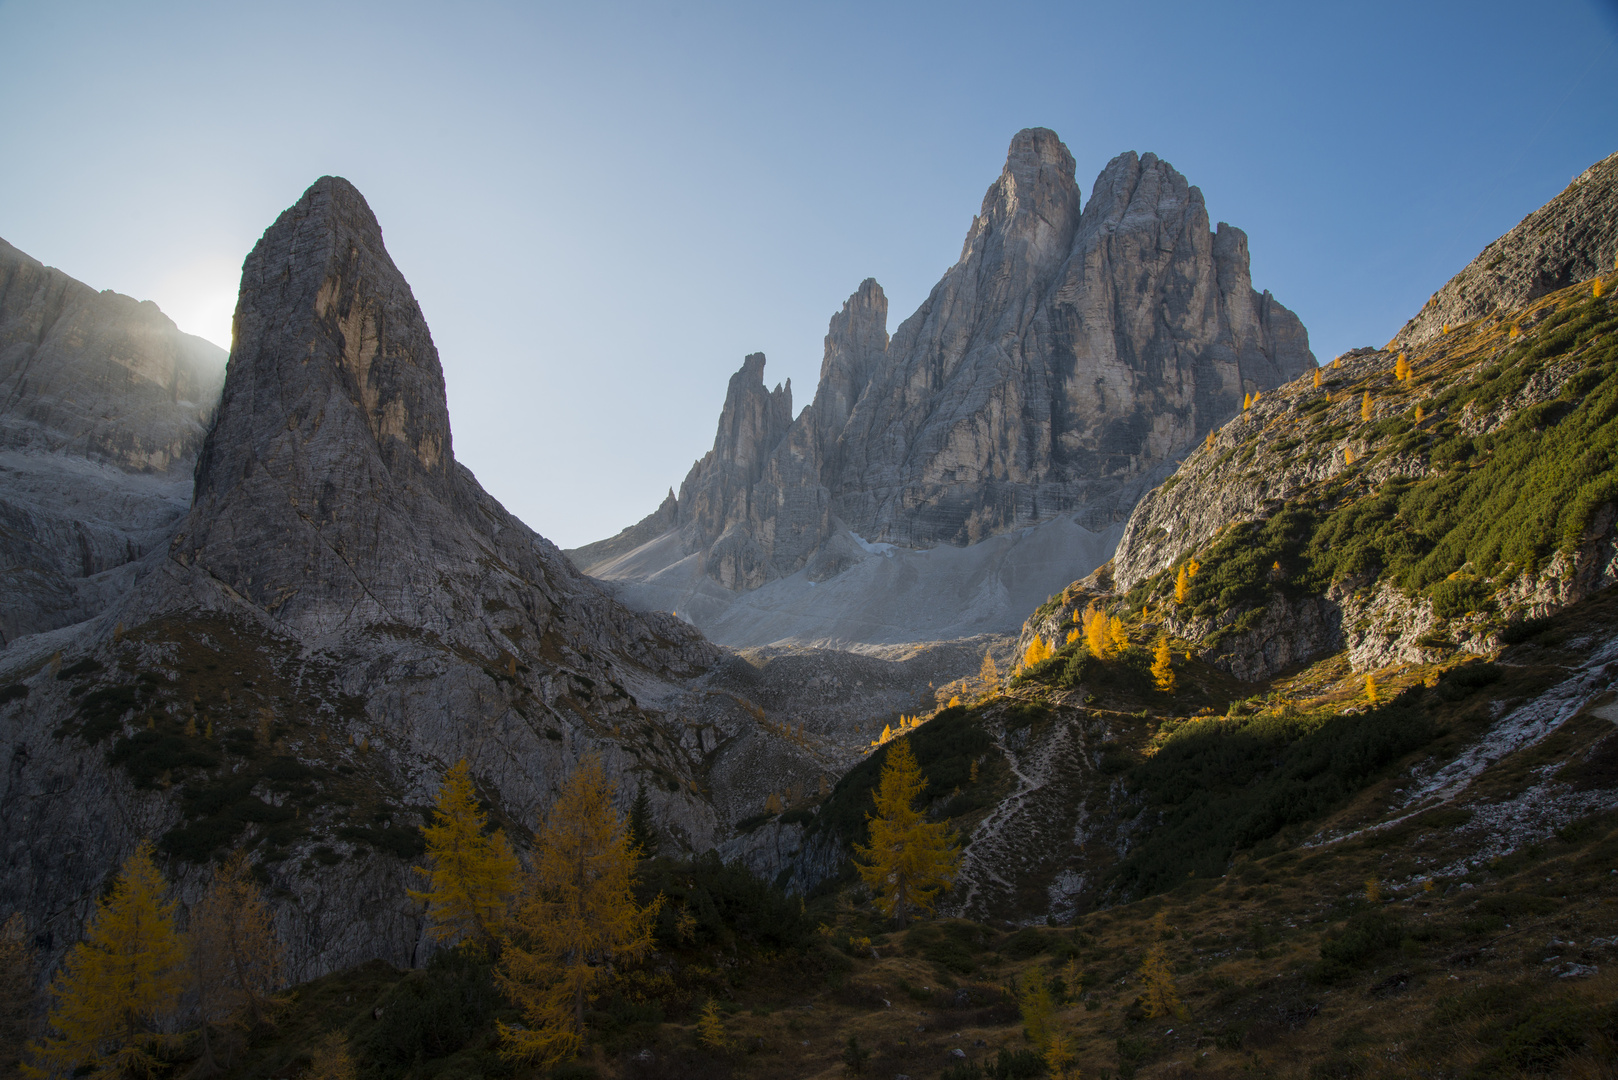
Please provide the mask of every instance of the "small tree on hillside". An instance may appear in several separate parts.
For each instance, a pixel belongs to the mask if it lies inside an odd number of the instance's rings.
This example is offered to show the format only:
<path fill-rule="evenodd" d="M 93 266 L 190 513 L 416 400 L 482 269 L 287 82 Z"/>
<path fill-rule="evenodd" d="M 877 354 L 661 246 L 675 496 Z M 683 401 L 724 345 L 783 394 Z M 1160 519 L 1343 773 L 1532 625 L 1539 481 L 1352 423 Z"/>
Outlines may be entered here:
<path fill-rule="evenodd" d="M 1181 1017 L 1185 1015 L 1185 1008 L 1182 1004 L 1172 970 L 1163 946 L 1159 944 L 1149 949 L 1139 973 L 1145 986 L 1142 996 L 1143 1008 L 1148 1018 Z"/>
<path fill-rule="evenodd" d="M 1369 422 L 1373 417 L 1373 411 L 1372 398 L 1368 390 L 1363 393 L 1360 413 L 1362 422 Z"/>
<path fill-rule="evenodd" d="M 427 889 L 409 892 L 410 898 L 427 904 L 431 935 L 437 940 L 448 942 L 468 941 L 485 947 L 493 944 L 518 888 L 519 866 L 515 855 L 501 830 L 486 835 L 487 819 L 479 807 L 467 762 L 463 759 L 446 773 L 435 806 L 432 823 L 424 829 L 428 866 L 414 871 L 428 879 Z"/>
<path fill-rule="evenodd" d="M 1395 368 L 1395 378 L 1399 381 L 1405 381 L 1409 379 L 1411 375 L 1411 368 L 1406 353 L 1400 352 L 1397 357 Z"/>
<path fill-rule="evenodd" d="M 1173 694 L 1177 686 L 1176 676 L 1172 668 L 1170 651 L 1167 637 L 1158 640 L 1150 670 L 1156 689 L 1162 693 Z"/>
<path fill-rule="evenodd" d="M 199 1013 L 202 1056 L 197 1072 L 206 1075 L 218 1070 L 213 1028 L 224 1026 L 254 1028 L 267 1019 L 270 1010 L 284 1002 L 272 992 L 281 985 L 283 950 L 273 931 L 273 915 L 252 878 L 245 852 L 236 851 L 216 871 L 206 895 L 191 909 L 187 970 Z"/>
<path fill-rule="evenodd" d="M 538 835 L 535 874 L 512 920 L 495 979 L 522 1015 L 525 1026 L 498 1025 L 506 1058 L 547 1066 L 575 1055 L 583 1041 L 586 1004 L 592 992 L 611 976 L 612 964 L 635 960 L 651 949 L 653 922 L 660 900 L 642 908 L 631 891 L 636 860 L 625 823 L 612 805 L 614 790 L 597 758 L 585 760 L 568 776 Z"/>
<path fill-rule="evenodd" d="M 1027 1037 L 1043 1052 L 1048 1046 L 1054 1031 L 1056 1004 L 1042 968 L 1035 966 L 1027 971 L 1019 1001 L 1019 1009 Z"/>
<path fill-rule="evenodd" d="M 24 1075 L 41 1078 L 84 1071 L 95 1077 L 152 1076 L 162 1065 L 156 1053 L 174 1038 L 163 1031 L 163 1019 L 170 1013 L 183 990 L 184 947 L 175 926 L 173 902 L 162 899 L 166 884 L 153 860 L 151 843 L 145 842 L 125 862 L 111 891 L 98 905 L 83 940 L 72 948 L 51 987 L 53 1002 L 47 1021 L 49 1035 L 29 1047 L 35 1063 L 24 1067 Z"/>
<path fill-rule="evenodd" d="M 1023 659 L 1023 667 L 1029 668 L 1047 659 L 1052 655 L 1052 651 L 1041 635 L 1036 634 L 1025 652 Z"/>
<path fill-rule="evenodd" d="M 1174 589 L 1174 599 L 1177 604 L 1185 603 L 1189 595 L 1190 585 L 1190 577 L 1186 568 L 1183 564 L 1179 569 L 1176 579 Z"/>
<path fill-rule="evenodd" d="M 870 838 L 868 845 L 855 845 L 856 866 L 863 880 L 874 892 L 878 907 L 903 929 L 912 913 L 931 913 L 936 895 L 951 885 L 958 870 L 961 852 L 955 835 L 948 832 L 946 823 L 928 823 L 915 805 L 927 783 L 906 738 L 893 743 L 887 755 L 874 797 L 876 814 L 867 816 Z"/>
<path fill-rule="evenodd" d="M 982 692 L 985 696 L 993 694 L 999 687 L 999 674 L 998 669 L 989 651 L 986 649 L 980 669 L 979 676 Z"/>
<path fill-rule="evenodd" d="M 629 838 L 632 847 L 638 854 L 640 858 L 652 858 L 657 854 L 660 845 L 652 815 L 651 805 L 644 784 L 638 787 L 635 801 L 632 805 L 628 821 Z"/>

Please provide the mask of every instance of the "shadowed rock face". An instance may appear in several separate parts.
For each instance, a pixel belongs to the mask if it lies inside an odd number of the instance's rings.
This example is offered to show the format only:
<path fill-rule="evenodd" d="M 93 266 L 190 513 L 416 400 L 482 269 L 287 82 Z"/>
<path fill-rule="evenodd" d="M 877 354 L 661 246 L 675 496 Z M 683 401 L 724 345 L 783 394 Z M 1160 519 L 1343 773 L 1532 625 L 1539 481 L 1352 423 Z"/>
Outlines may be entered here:
<path fill-rule="evenodd" d="M 953 266 L 918 310 L 887 339 L 887 302 L 876 282 L 867 279 L 831 321 L 815 401 L 790 423 L 781 422 L 783 390 L 765 391 L 762 356 L 755 353 L 732 379 L 713 452 L 694 465 L 678 500 L 679 542 L 666 547 L 675 561 L 696 555 L 710 578 L 731 590 L 752 589 L 820 562 L 840 524 L 868 539 L 913 547 L 967 543 L 1067 514 L 1095 533 L 1123 520 L 1142 493 L 1209 430 L 1239 411 L 1245 394 L 1279 385 L 1314 366 L 1305 330 L 1294 314 L 1251 286 L 1246 236 L 1223 222 L 1211 231 L 1201 192 L 1154 155 L 1121 154 L 1104 169 L 1084 206 L 1068 148 L 1048 129 L 1018 132 Z M 628 552 L 649 540 L 650 521 L 572 554 L 580 566 L 610 575 Z M 770 417 L 748 425 L 745 444 L 732 435 L 740 416 Z"/>
<path fill-rule="evenodd" d="M 1569 186 L 1493 243 L 1441 288 L 1386 346 L 1389 350 L 1416 347 L 1441 335 L 1445 325 L 1456 326 L 1493 313 L 1523 308 L 1536 298 L 1611 270 L 1618 259 L 1618 157 L 1618 152 L 1596 163 L 1572 181 Z"/>
<path fill-rule="evenodd" d="M 26 749 L 0 787 L 0 909 L 25 911 L 63 947 L 74 939 L 104 878 L 143 836 L 157 839 L 184 901 L 200 894 L 210 844 L 249 844 L 273 880 L 292 973 L 300 979 L 376 957 L 406 965 L 426 957 L 422 911 L 404 892 L 417 881 L 359 808 L 377 803 L 393 829 L 420 820 L 445 768 L 464 758 L 520 844 L 566 773 L 584 754 L 599 756 L 626 804 L 645 786 L 669 847 L 705 850 L 726 830 L 704 789 L 733 753 L 757 753 L 762 728 L 744 702 L 693 688 L 720 655 L 691 628 L 668 614 L 631 612 L 582 575 L 548 542 L 510 515 L 454 459 L 440 363 L 423 317 L 360 193 L 339 177 L 319 179 L 264 235 L 244 265 L 233 352 L 218 413 L 198 461 L 192 507 L 140 563 L 133 587 L 96 620 L 21 642 L 0 654 L 0 685 L 15 687 L 0 704 L 0 740 Z M 309 779 L 296 817 L 242 790 L 236 817 L 215 817 L 186 794 L 272 759 Z M 193 755 L 156 780 L 127 765 L 140 739 L 166 739 Z M 750 422 L 781 424 L 790 410 L 767 403 L 755 418 L 738 416 L 730 458 L 747 469 Z M 787 774 L 825 767 L 791 746 L 764 755 Z M 84 702 L 115 702 L 91 727 Z"/>
<path fill-rule="evenodd" d="M 155 305 L 109 291 L 99 292 L 0 241 L 0 644 L 91 618 L 131 586 L 135 560 L 161 543 L 189 503 L 191 469 L 218 400 L 226 353 L 205 340 L 181 333 Z"/>

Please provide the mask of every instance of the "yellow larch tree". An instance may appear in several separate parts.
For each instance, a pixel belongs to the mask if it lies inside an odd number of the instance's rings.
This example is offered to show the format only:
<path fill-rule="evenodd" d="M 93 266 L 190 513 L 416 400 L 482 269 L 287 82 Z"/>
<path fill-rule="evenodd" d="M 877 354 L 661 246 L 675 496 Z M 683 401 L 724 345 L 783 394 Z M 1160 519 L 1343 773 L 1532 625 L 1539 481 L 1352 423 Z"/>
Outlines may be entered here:
<path fill-rule="evenodd" d="M 1253 400 L 1252 395 L 1244 395 L 1243 408 L 1244 411 L 1250 408 Z"/>
<path fill-rule="evenodd" d="M 1373 673 L 1368 672 L 1365 679 L 1365 695 L 1368 702 L 1375 703 L 1379 700 L 1379 691 Z"/>
<path fill-rule="evenodd" d="M 1414 422 L 1420 424 L 1425 418 L 1425 413 L 1424 409 L 1421 405 L 1417 405 L 1414 410 Z"/>
<path fill-rule="evenodd" d="M 244 851 L 236 851 L 217 869 L 205 895 L 190 911 L 187 972 L 197 1002 L 202 1050 L 198 1071 L 205 1076 L 217 1070 L 213 1032 L 215 1027 L 255 1028 L 269 1018 L 270 1011 L 286 1001 L 274 994 L 282 984 L 284 951 L 273 930 L 273 914 L 254 880 Z"/>
<path fill-rule="evenodd" d="M 998 669 L 989 651 L 986 650 L 980 667 L 979 678 L 983 695 L 991 695 L 998 689 L 999 681 L 999 674 Z"/>
<path fill-rule="evenodd" d="M 1044 1061 L 1049 1075 L 1055 1080 L 1074 1080 L 1078 1075 L 1076 1055 L 1071 1041 L 1067 1035 L 1060 1031 L 1053 1031 L 1045 1054 Z"/>
<path fill-rule="evenodd" d="M 1214 431 L 1210 430 L 1207 434 L 1205 440 L 1205 448 L 1208 452 L 1212 452 L 1215 448 L 1216 444 L 1216 436 Z"/>
<path fill-rule="evenodd" d="M 915 806 L 927 783 L 907 740 L 899 740 L 888 750 L 874 798 L 875 814 L 868 814 L 869 844 L 855 846 L 857 870 L 875 895 L 877 906 L 902 929 L 913 914 L 931 913 L 937 894 L 951 885 L 958 870 L 961 855 L 958 839 L 943 823 L 929 823 Z"/>
<path fill-rule="evenodd" d="M 1159 944 L 1149 948 L 1139 973 L 1144 985 L 1142 1000 L 1143 1009 L 1148 1018 L 1181 1017 L 1186 1015 L 1164 947 Z"/>
<path fill-rule="evenodd" d="M 1019 998 L 1019 1008 L 1026 1035 L 1042 1053 L 1046 1050 L 1054 1033 L 1056 1006 L 1043 970 L 1036 966 L 1027 970 Z"/>
<path fill-rule="evenodd" d="M 1323 375 L 1322 373 L 1322 369 L 1317 366 L 1313 374 L 1313 386 L 1318 389 L 1322 384 Z"/>
<path fill-rule="evenodd" d="M 1156 689 L 1162 693 L 1171 694 L 1175 692 L 1177 683 L 1176 676 L 1172 668 L 1170 650 L 1167 638 L 1163 637 L 1158 640 L 1150 670 Z"/>
<path fill-rule="evenodd" d="M 589 756 L 568 776 L 537 837 L 534 874 L 508 926 L 496 976 L 497 984 L 522 1014 L 523 1026 L 499 1024 L 504 1057 L 547 1067 L 575 1055 L 583 1044 L 585 1004 L 610 976 L 614 965 L 636 960 L 650 950 L 658 900 L 642 907 L 631 891 L 636 860 L 625 823 L 613 805 L 614 787 L 607 779 L 599 759 Z"/>
<path fill-rule="evenodd" d="M 697 1035 L 699 1043 L 712 1050 L 723 1050 L 730 1046 L 720 1009 L 716 1001 L 710 997 L 703 1008 L 697 1024 Z"/>
<path fill-rule="evenodd" d="M 520 870 L 516 856 L 501 830 L 487 833 L 487 819 L 478 804 L 467 761 L 463 758 L 445 774 L 435 805 L 432 823 L 423 828 L 428 866 L 414 869 L 428 881 L 424 891 L 408 890 L 411 899 L 427 904 L 430 934 L 440 942 L 468 942 L 482 948 L 493 945 L 518 891 Z"/>
<path fill-rule="evenodd" d="M 1399 381 L 1407 381 L 1411 376 L 1411 368 L 1406 353 L 1400 352 L 1397 357 L 1395 367 L 1395 378 Z"/>
<path fill-rule="evenodd" d="M 1116 616 L 1111 616 L 1108 620 L 1108 638 L 1111 655 L 1119 655 L 1129 647 L 1129 639 L 1122 619 Z"/>
<path fill-rule="evenodd" d="M 1025 668 L 1033 666 L 1049 658 L 1054 654 L 1041 635 L 1036 634 L 1024 653 L 1023 664 Z"/>
<path fill-rule="evenodd" d="M 1176 578 L 1174 589 L 1174 599 L 1177 604 L 1183 604 L 1189 595 L 1190 585 L 1190 576 L 1186 567 L 1182 565 Z"/>
<path fill-rule="evenodd" d="M 155 1076 L 163 1065 L 156 1053 L 175 1037 L 164 1032 L 163 1019 L 174 1009 L 184 989 L 184 945 L 174 923 L 175 903 L 162 899 L 166 884 L 152 857 L 152 844 L 144 841 L 123 865 L 111 892 L 101 900 L 88 926 L 85 939 L 72 948 L 51 987 L 52 1003 L 47 1020 L 48 1035 L 28 1047 L 34 1062 L 24 1066 L 24 1075 L 39 1078 L 65 1074 L 102 1079 Z"/>
<path fill-rule="evenodd" d="M 1362 421 L 1370 421 L 1373 416 L 1373 406 L 1370 392 L 1368 390 L 1363 393 L 1360 413 Z"/>

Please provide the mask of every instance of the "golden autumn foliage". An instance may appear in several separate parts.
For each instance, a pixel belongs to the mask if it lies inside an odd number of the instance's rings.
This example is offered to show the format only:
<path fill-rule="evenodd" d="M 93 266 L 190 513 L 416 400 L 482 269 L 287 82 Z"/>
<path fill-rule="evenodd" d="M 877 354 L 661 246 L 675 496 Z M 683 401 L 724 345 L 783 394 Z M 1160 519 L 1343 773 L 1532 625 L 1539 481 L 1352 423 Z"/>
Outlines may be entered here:
<path fill-rule="evenodd" d="M 271 1011 L 286 1002 L 274 992 L 282 985 L 284 951 L 273 930 L 273 914 L 254 880 L 245 852 L 237 850 L 216 870 L 206 894 L 190 911 L 187 970 L 200 1019 L 201 1071 L 208 1074 L 216 1068 L 212 1028 L 231 1027 L 251 1030 L 267 1020 Z"/>
<path fill-rule="evenodd" d="M 631 890 L 636 860 L 625 823 L 612 804 L 614 790 L 597 758 L 586 758 L 564 781 L 559 797 L 544 820 L 536 840 L 535 871 L 508 926 L 495 980 L 523 1017 L 523 1026 L 499 1024 L 504 1057 L 546 1066 L 573 1056 L 583 1043 L 585 1002 L 609 978 L 613 964 L 637 959 L 651 949 L 653 921 L 659 902 L 640 907 Z"/>
<path fill-rule="evenodd" d="M 1244 395 L 1243 406 L 1244 411 L 1251 407 L 1253 400 L 1252 395 Z"/>
<path fill-rule="evenodd" d="M 1397 381 L 1402 381 L 1408 380 L 1411 376 L 1411 368 L 1406 353 L 1402 352 L 1397 355 L 1394 374 Z"/>
<path fill-rule="evenodd" d="M 440 942 L 474 942 L 483 947 L 494 942 L 519 887 L 519 864 L 502 831 L 486 834 L 487 821 L 478 804 L 467 761 L 463 759 L 445 774 L 436 802 L 432 823 L 423 828 L 428 866 L 414 869 L 428 880 L 425 890 L 409 890 L 410 898 L 428 905 L 429 933 Z"/>
<path fill-rule="evenodd" d="M 1043 1059 L 1049 1075 L 1055 1080 L 1072 1080 L 1078 1076 L 1077 1059 L 1071 1040 L 1063 1032 L 1057 1031 L 1052 1033 Z"/>
<path fill-rule="evenodd" d="M 1042 968 L 1036 966 L 1027 971 L 1019 997 L 1019 1009 L 1027 1037 L 1042 1052 L 1047 1048 L 1055 1031 L 1056 1004 Z"/>
<path fill-rule="evenodd" d="M 1167 637 L 1159 639 L 1150 670 L 1156 689 L 1163 693 L 1172 694 L 1176 691 L 1177 680 L 1172 668 L 1170 651 Z"/>
<path fill-rule="evenodd" d="M 316 1046 L 308 1071 L 303 1074 L 301 1080 L 356 1080 L 356 1067 L 348 1050 L 346 1038 L 341 1031 L 333 1031 Z"/>
<path fill-rule="evenodd" d="M 1176 603 L 1183 604 L 1189 596 L 1190 582 L 1190 575 L 1186 566 L 1182 565 L 1176 577 L 1174 589 L 1174 598 Z"/>
<path fill-rule="evenodd" d="M 1514 340 L 1522 335 L 1522 330 L 1520 325 L 1512 325 L 1508 334 L 1509 339 Z"/>
<path fill-rule="evenodd" d="M 1365 680 L 1365 693 L 1367 701 L 1374 703 L 1379 700 L 1379 692 L 1373 673 L 1367 673 Z"/>
<path fill-rule="evenodd" d="M 1422 422 L 1425 418 L 1425 412 L 1422 406 L 1417 405 L 1414 410 L 1414 422 L 1418 424 Z"/>
<path fill-rule="evenodd" d="M 72 948 L 51 987 L 52 1003 L 47 1020 L 48 1035 L 28 1047 L 34 1062 L 24 1068 L 24 1075 L 41 1078 L 61 1074 L 102 1078 L 155 1076 L 162 1063 L 156 1053 L 175 1038 L 164 1031 L 163 1019 L 176 1005 L 184 987 L 184 946 L 174 923 L 175 903 L 163 900 L 164 880 L 153 860 L 151 843 L 145 842 L 125 862 L 111 891 L 97 906 L 83 940 Z"/>
<path fill-rule="evenodd" d="M 1592 292 L 1594 298 L 1599 299 L 1603 297 L 1605 292 L 1604 282 L 1598 277 L 1594 282 Z"/>
<path fill-rule="evenodd" d="M 1023 667 L 1031 667 L 1053 656 L 1053 651 L 1045 642 L 1042 636 L 1036 634 L 1023 655 Z"/>
<path fill-rule="evenodd" d="M 999 684 L 999 674 L 998 669 L 990 653 L 986 650 L 980 667 L 979 678 L 983 695 L 993 694 L 997 689 Z"/>
<path fill-rule="evenodd" d="M 712 1050 L 724 1050 L 730 1045 L 717 1001 L 710 997 L 705 1004 L 697 1024 L 697 1038 L 702 1045 Z"/>
<path fill-rule="evenodd" d="M 1185 1009 L 1181 1001 L 1173 972 L 1162 945 L 1158 944 L 1149 949 L 1139 972 L 1144 988 L 1141 998 L 1143 1010 L 1148 1018 L 1180 1017 L 1185 1015 Z"/>
<path fill-rule="evenodd" d="M 1313 373 L 1313 387 L 1318 388 L 1322 385 L 1323 377 L 1322 370 L 1317 366 Z"/>
<path fill-rule="evenodd" d="M 1369 391 L 1365 391 L 1362 398 L 1360 414 L 1362 421 L 1369 422 L 1373 417 L 1373 407 L 1371 395 Z"/>
<path fill-rule="evenodd" d="M 1345 466 L 1351 466 L 1356 459 L 1352 447 L 1344 447 L 1344 462 Z"/>
<path fill-rule="evenodd" d="M 1214 431 L 1210 429 L 1205 439 L 1205 447 L 1207 451 L 1212 452 L 1216 444 L 1216 436 Z"/>
<path fill-rule="evenodd" d="M 931 913 L 936 895 L 952 884 L 960 862 L 960 845 L 944 823 L 929 823 L 915 806 L 927 783 L 907 740 L 900 740 L 888 752 L 874 797 L 876 814 L 867 816 L 870 843 L 855 846 L 857 870 L 874 895 L 879 909 L 903 928 L 912 914 Z"/>

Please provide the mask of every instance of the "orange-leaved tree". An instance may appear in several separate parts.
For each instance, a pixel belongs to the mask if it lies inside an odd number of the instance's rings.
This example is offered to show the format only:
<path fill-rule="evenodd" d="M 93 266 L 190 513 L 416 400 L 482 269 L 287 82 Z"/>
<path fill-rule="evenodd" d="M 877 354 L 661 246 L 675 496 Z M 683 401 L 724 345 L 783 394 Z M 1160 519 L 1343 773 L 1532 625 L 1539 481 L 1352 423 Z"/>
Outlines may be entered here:
<path fill-rule="evenodd" d="M 92 915 L 85 937 L 69 953 L 50 990 L 53 999 L 47 1020 L 48 1034 L 29 1048 L 34 1061 L 24 1067 L 24 1075 L 39 1078 L 68 1074 L 98 1078 L 154 1076 L 162 1065 L 158 1052 L 176 1037 L 165 1032 L 165 1020 L 183 992 L 184 947 L 174 921 L 175 903 L 162 899 L 166 884 L 152 857 L 152 844 L 144 841 L 122 866 L 118 879 Z"/>
<path fill-rule="evenodd" d="M 431 935 L 438 941 L 468 942 L 483 948 L 494 943 L 519 887 L 519 863 L 502 830 L 487 833 L 487 819 L 478 804 L 467 761 L 463 759 L 446 773 L 436 802 L 432 823 L 424 828 L 428 866 L 414 869 L 427 879 L 427 888 L 421 891 L 409 890 L 410 898 L 427 904 Z"/>
<path fill-rule="evenodd" d="M 999 679 L 998 669 L 989 651 L 986 649 L 980 669 L 979 676 L 982 693 L 986 696 L 992 694 L 998 689 Z"/>
<path fill-rule="evenodd" d="M 614 786 L 607 779 L 599 759 L 588 756 L 565 780 L 558 798 L 545 818 L 537 839 L 535 871 L 511 921 L 497 971 L 496 981 L 523 1016 L 523 1026 L 499 1024 L 504 1057 L 547 1067 L 574 1055 L 582 1045 L 587 1000 L 609 977 L 614 965 L 637 959 L 651 949 L 653 923 L 660 901 L 641 906 L 631 890 L 637 858 L 624 820 L 613 806 Z"/>
<path fill-rule="evenodd" d="M 1169 645 L 1166 637 L 1161 637 L 1158 642 L 1154 654 L 1154 659 L 1150 669 L 1157 690 L 1171 695 L 1175 692 L 1177 681 L 1172 666 Z"/>
<path fill-rule="evenodd" d="M 1409 379 L 1411 375 L 1411 368 L 1406 353 L 1400 352 L 1397 357 L 1395 367 L 1395 377 L 1397 381 L 1404 381 Z"/>
<path fill-rule="evenodd" d="M 1045 642 L 1041 635 L 1036 634 L 1024 654 L 1023 661 L 1023 667 L 1031 667 L 1051 657 L 1053 653 L 1051 649 Z"/>
<path fill-rule="evenodd" d="M 869 844 L 855 846 L 857 870 L 875 894 L 878 907 L 903 929 L 912 914 L 931 913 L 937 894 L 952 884 L 960 863 L 959 839 L 948 831 L 946 823 L 929 823 L 915 805 L 927 784 L 907 739 L 898 739 L 888 749 L 875 795 L 875 815 L 868 814 Z"/>
<path fill-rule="evenodd" d="M 189 954 L 187 971 L 199 1014 L 202 1055 L 195 1072 L 206 1076 L 218 1070 L 213 1032 L 214 1027 L 254 1028 L 267 1019 L 271 1010 L 285 1001 L 273 993 L 282 983 L 284 951 L 273 930 L 273 914 L 254 880 L 244 851 L 236 851 L 216 870 L 206 894 L 191 910 L 187 941 Z"/>
<path fill-rule="evenodd" d="M 1367 390 L 1363 394 L 1361 406 L 1361 417 L 1362 421 L 1369 421 L 1374 417 L 1371 393 Z"/>

